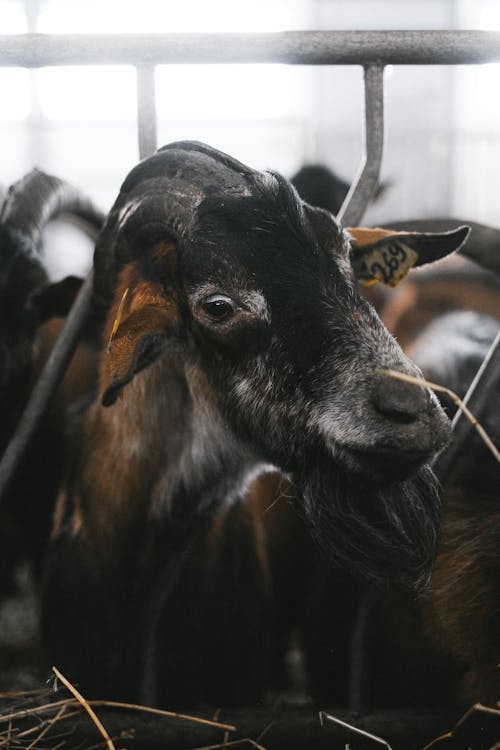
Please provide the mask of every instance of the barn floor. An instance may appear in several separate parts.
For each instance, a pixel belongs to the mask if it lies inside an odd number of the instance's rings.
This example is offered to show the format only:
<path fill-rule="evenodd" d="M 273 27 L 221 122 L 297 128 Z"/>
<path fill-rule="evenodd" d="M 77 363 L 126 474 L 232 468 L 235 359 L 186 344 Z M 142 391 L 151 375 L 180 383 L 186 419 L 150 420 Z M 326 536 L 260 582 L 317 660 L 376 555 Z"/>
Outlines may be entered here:
<path fill-rule="evenodd" d="M 47 676 L 36 669 L 38 657 L 36 602 L 32 586 L 24 573 L 19 575 L 19 595 L 5 599 L 0 608 L 0 746 L 10 750 L 89 750 L 100 747 L 120 749 L 197 750 L 222 747 L 250 747 L 268 750 L 351 750 L 389 746 L 393 750 L 418 750 L 453 727 L 461 716 L 431 714 L 418 711 L 380 711 L 361 717 L 331 707 L 326 712 L 336 720 L 320 716 L 319 709 L 304 701 L 274 700 L 271 705 L 240 709 L 205 709 L 186 711 L 187 715 L 237 728 L 233 731 L 180 717 L 147 712 L 139 707 L 131 708 L 101 706 L 96 710 L 110 738 L 106 741 L 86 713 L 64 687 L 60 686 L 57 692 L 47 683 Z M 500 712 L 496 717 L 489 714 L 481 720 L 477 738 L 446 740 L 434 747 L 445 750 L 465 749 L 490 750 L 500 737 Z M 34 695 L 27 691 L 45 691 Z M 362 733 L 344 725 L 351 725 Z M 498 729 L 498 736 L 490 742 Z"/>

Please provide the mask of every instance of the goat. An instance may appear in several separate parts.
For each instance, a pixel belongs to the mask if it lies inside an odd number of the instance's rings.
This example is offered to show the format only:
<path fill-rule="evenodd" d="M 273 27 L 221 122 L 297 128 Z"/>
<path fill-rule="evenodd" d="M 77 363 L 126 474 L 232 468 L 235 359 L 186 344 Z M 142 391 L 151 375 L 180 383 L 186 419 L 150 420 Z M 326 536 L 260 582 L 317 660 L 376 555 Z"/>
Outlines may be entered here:
<path fill-rule="evenodd" d="M 428 595 L 418 603 L 397 591 L 388 592 L 374 609 L 370 653 L 373 695 L 380 705 L 427 703 L 438 707 L 453 694 L 458 701 L 485 701 L 494 704 L 500 695 L 500 631 L 497 625 L 500 598 L 499 571 L 496 561 L 500 540 L 500 518 L 496 506 L 499 469 L 477 438 L 473 439 L 462 464 L 444 489 L 443 500 L 444 535 Z M 429 380 L 445 385 L 463 397 L 497 333 L 500 319 L 500 254 L 500 230 L 466 220 L 453 218 L 397 221 L 384 226 L 391 231 L 441 232 L 466 223 L 472 230 L 459 256 L 448 257 L 438 265 L 415 270 L 395 291 L 377 296 L 377 308 L 384 323 Z M 346 702 L 349 669 L 348 652 L 342 645 L 349 640 L 362 589 L 344 574 L 316 575 L 305 625 L 305 639 L 313 690 L 320 701 Z M 331 191 L 319 171 L 310 173 L 314 182 L 301 195 L 316 205 L 324 205 Z M 496 419 L 498 393 L 493 393 L 486 421 L 489 433 L 500 443 L 500 429 Z M 450 417 L 457 407 L 446 394 L 437 394 Z M 465 687 L 459 697 L 456 687 L 465 664 L 467 668 Z M 336 616 L 340 598 L 343 617 Z M 401 664 L 405 665 L 405 676 L 401 682 Z M 411 685 L 406 678 L 407 672 L 412 674 Z M 332 596 L 337 601 L 332 612 Z"/>
<path fill-rule="evenodd" d="M 311 205 L 324 209 L 337 216 L 351 185 L 327 167 L 321 164 L 305 164 L 290 178 L 292 183 L 303 200 Z"/>
<path fill-rule="evenodd" d="M 43 230 L 50 220 L 64 213 L 78 218 L 86 232 L 95 236 L 104 218 L 80 192 L 64 181 L 38 170 L 34 170 L 10 188 L 3 202 L 0 219 L 0 372 L 2 419 L 0 434 L 0 452 L 5 449 L 38 374 L 60 326 L 56 318 L 65 315 L 79 285 L 78 279 L 70 277 L 58 283 L 51 283 L 39 253 Z M 64 441 L 62 430 L 62 407 L 55 404 L 35 435 L 23 464 L 13 480 L 0 513 L 0 593 L 5 595 L 11 587 L 13 571 L 21 560 L 30 559 L 39 571 L 44 547 L 49 534 Z M 77 370 L 81 374 L 82 357 L 81 353 L 62 387 L 63 399 L 70 400 L 79 395 L 81 388 L 75 381 Z"/>
<path fill-rule="evenodd" d="M 471 222 L 466 222 L 471 228 L 470 235 L 460 254 L 449 257 L 436 266 L 419 269 L 404 281 L 397 290 L 387 298 L 381 314 L 385 323 L 404 348 L 410 345 L 429 324 L 440 316 L 455 311 L 475 311 L 480 314 L 500 319 L 500 282 L 493 263 L 494 249 L 500 243 L 500 231 Z M 406 222 L 395 222 L 390 225 L 393 230 L 401 229 L 403 225 L 415 231 L 443 231 L 457 225 L 454 220 L 410 220 Z"/>
<path fill-rule="evenodd" d="M 500 509 L 498 505 L 498 489 L 500 485 L 500 467 L 476 434 L 469 437 L 466 449 L 455 465 L 443 488 L 442 539 L 428 591 L 421 601 L 420 608 L 427 632 L 443 653 L 449 654 L 464 673 L 458 685 L 457 698 L 464 703 L 481 702 L 495 706 L 500 696 L 500 619 L 500 569 L 498 558 L 500 543 Z M 456 391 L 462 398 L 500 329 L 499 319 L 473 311 L 456 311 L 440 317 L 426 327 L 410 348 L 426 375 Z M 480 419 L 495 444 L 500 445 L 500 426 L 498 419 L 500 388 L 499 384 L 489 396 L 487 412 Z M 452 416 L 456 407 L 444 397 L 443 404 Z"/>
<path fill-rule="evenodd" d="M 465 669 L 459 697 L 465 702 L 483 702 L 495 706 L 500 696 L 500 582 L 500 567 L 498 563 L 498 551 L 500 547 L 500 510 L 498 506 L 498 488 L 500 484 L 500 468 L 479 438 L 474 435 L 468 441 L 466 452 L 446 482 L 443 495 L 443 536 L 428 592 L 422 601 L 421 608 L 428 632 L 442 651 L 452 656 L 456 664 Z M 468 294 L 463 294 L 458 286 L 453 297 L 450 289 L 444 298 L 449 298 L 449 312 L 436 317 L 425 326 L 407 347 L 420 364 L 427 377 L 450 387 L 463 397 L 500 328 L 500 282 L 492 272 L 500 273 L 497 251 L 500 230 L 472 223 L 472 232 L 464 251 L 489 271 L 475 268 L 468 273 L 471 280 Z M 489 406 L 481 421 L 496 444 L 500 444 L 500 426 L 498 419 L 500 389 L 499 385 L 489 396 Z M 432 221 L 426 224 L 424 228 L 444 227 L 449 223 Z M 418 296 L 421 305 L 427 299 L 423 285 Z M 445 406 L 452 415 L 455 406 L 444 401 Z"/>
<path fill-rule="evenodd" d="M 311 205 L 328 211 L 336 216 L 340 210 L 349 190 L 350 185 L 329 168 L 322 164 L 305 164 L 290 179 L 302 199 Z M 378 185 L 375 195 L 375 199 L 380 198 L 385 192 L 388 186 L 385 182 Z"/>
<path fill-rule="evenodd" d="M 472 435 L 463 454 L 444 484 L 442 495 L 442 540 L 428 590 L 415 607 L 410 649 L 418 650 L 420 663 L 412 671 L 412 684 L 420 686 L 421 694 L 434 693 L 442 701 L 447 693 L 463 704 L 480 701 L 494 705 L 500 696 L 500 628 L 498 615 L 500 603 L 498 552 L 500 545 L 500 512 L 498 507 L 499 467 L 477 435 Z M 495 254 L 500 234 L 496 229 L 472 223 L 472 232 L 462 252 L 477 262 L 455 257 L 446 259 L 434 268 L 416 272 L 401 285 L 382 312 L 382 318 L 429 380 L 445 385 L 463 398 L 500 328 L 500 281 L 493 271 L 500 270 Z M 498 386 L 489 396 L 489 407 L 481 420 L 496 444 L 500 444 L 498 409 L 500 390 Z M 447 229 L 454 224 L 454 220 L 424 221 L 399 223 L 391 226 L 431 231 Z M 392 602 L 390 611 L 385 609 L 385 623 L 398 622 L 410 606 L 408 601 Z M 439 394 L 443 405 L 451 418 L 457 407 L 446 394 Z M 386 663 L 391 662 L 390 647 L 381 645 L 379 637 L 372 653 L 386 653 Z M 395 690 L 402 689 L 396 678 Z"/>
<path fill-rule="evenodd" d="M 391 578 L 418 585 L 428 577 L 438 539 L 439 500 L 427 461 L 449 441 L 449 423 L 431 392 L 384 378 L 379 371 L 387 367 L 419 376 L 369 304 L 356 292 L 352 268 L 369 273 L 368 257 L 388 233 L 343 232 L 330 214 L 303 203 L 291 185 L 275 172 L 260 173 L 207 145 L 177 141 L 136 166 L 126 178 L 97 243 L 94 260 L 96 302 L 105 312 L 104 345 L 99 367 L 98 397 L 85 415 L 76 454 L 59 497 L 43 586 L 42 633 L 48 656 L 89 695 L 110 695 L 156 703 L 245 702 L 261 697 L 269 681 L 270 650 L 279 617 L 275 606 L 284 574 L 275 576 L 278 543 L 267 532 L 265 511 L 284 495 L 289 495 L 323 553 L 376 580 Z M 432 255 L 445 254 L 460 246 L 468 232 L 464 229 L 432 240 Z M 403 236 L 418 262 L 425 262 L 426 238 Z M 390 235 L 394 255 L 398 255 L 398 237 Z"/>

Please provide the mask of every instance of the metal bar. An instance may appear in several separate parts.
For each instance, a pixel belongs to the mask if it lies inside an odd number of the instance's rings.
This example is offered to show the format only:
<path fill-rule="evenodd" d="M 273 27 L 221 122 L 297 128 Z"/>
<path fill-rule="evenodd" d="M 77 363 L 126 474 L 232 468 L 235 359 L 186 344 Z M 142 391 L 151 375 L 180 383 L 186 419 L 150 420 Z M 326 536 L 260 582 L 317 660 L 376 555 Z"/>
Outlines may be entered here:
<path fill-rule="evenodd" d="M 29 442 L 37 427 L 51 398 L 60 382 L 75 350 L 84 324 L 89 312 L 93 293 L 93 271 L 87 277 L 72 307 L 65 324 L 34 388 L 14 433 L 0 461 L 0 508 L 11 481 L 19 466 Z"/>
<path fill-rule="evenodd" d="M 367 712 L 370 697 L 369 682 L 369 660 L 368 656 L 369 650 L 370 628 L 373 622 L 373 613 L 380 600 L 380 591 L 373 585 L 367 584 L 362 593 L 354 621 L 350 644 L 349 695 L 349 710 L 355 715 L 360 715 Z"/>
<path fill-rule="evenodd" d="M 491 404 L 491 393 L 498 388 L 500 377 L 500 332 L 499 332 L 469 388 L 463 401 L 474 415 L 477 420 L 481 422 L 484 416 L 486 409 Z M 466 442 L 474 430 L 473 426 L 459 409 L 452 422 L 453 440 L 446 450 L 439 455 L 433 466 L 434 471 L 440 482 L 444 486 L 451 475 L 458 459 L 459 455 L 463 452 Z"/>
<path fill-rule="evenodd" d="M 155 78 L 155 66 L 142 66 L 137 68 L 136 72 L 137 78 L 137 114 L 139 155 L 140 159 L 146 158 L 154 153 L 157 148 L 157 124 L 156 101 Z"/>
<path fill-rule="evenodd" d="M 357 178 L 351 186 L 337 217 L 344 226 L 355 226 L 360 222 L 367 207 L 375 192 L 378 183 L 383 154 L 384 136 L 384 93 L 383 82 L 384 68 L 379 66 L 367 66 L 364 72 L 365 100 L 364 147 L 364 154 L 361 168 Z"/>
<path fill-rule="evenodd" d="M 500 61 L 500 31 L 431 30 L 427 31 L 291 31 L 268 33 L 250 33 L 106 34 L 99 35 L 79 34 L 44 35 L 40 34 L 0 35 L 0 65 L 32 67 L 71 65 L 116 65 L 123 64 L 151 66 L 172 63 L 280 63 L 318 65 L 331 64 L 366 65 L 409 64 L 474 64 Z"/>

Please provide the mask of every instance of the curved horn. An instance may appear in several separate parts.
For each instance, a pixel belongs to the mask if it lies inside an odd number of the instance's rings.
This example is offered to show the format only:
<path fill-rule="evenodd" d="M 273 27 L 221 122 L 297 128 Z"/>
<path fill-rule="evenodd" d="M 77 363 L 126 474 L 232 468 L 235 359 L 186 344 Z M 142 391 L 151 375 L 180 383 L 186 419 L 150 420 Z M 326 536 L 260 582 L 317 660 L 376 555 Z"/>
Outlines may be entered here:
<path fill-rule="evenodd" d="M 104 215 L 79 190 L 64 180 L 48 174 L 38 169 L 34 169 L 10 187 L 3 204 L 0 216 L 0 223 L 5 227 L 20 233 L 26 238 L 34 250 L 38 245 L 41 233 L 49 221 L 64 213 L 68 214 L 82 221 L 87 232 L 94 238 L 103 225 Z"/>

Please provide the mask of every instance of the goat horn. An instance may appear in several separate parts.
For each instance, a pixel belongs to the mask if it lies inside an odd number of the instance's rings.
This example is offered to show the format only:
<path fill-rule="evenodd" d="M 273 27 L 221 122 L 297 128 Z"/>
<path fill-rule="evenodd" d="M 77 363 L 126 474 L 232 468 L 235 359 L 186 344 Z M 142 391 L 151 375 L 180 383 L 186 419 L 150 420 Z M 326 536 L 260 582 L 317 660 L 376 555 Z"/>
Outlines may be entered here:
<path fill-rule="evenodd" d="M 104 301 L 108 298 L 118 266 L 133 259 L 143 245 L 138 238 L 145 232 L 145 241 L 150 244 L 153 234 L 170 234 L 177 242 L 187 238 L 198 223 L 201 203 L 208 197 L 222 205 L 229 198 L 251 196 L 256 179 L 262 178 L 262 173 L 248 167 L 230 156 L 199 142 L 191 141 L 179 141 L 164 146 L 153 155 L 139 163 L 128 175 L 112 208 L 97 243 L 94 259 L 95 267 L 95 280 L 99 295 Z M 117 242 L 118 232 L 122 238 Z"/>
<path fill-rule="evenodd" d="M 76 218 L 82 222 L 82 228 L 94 239 L 104 222 L 104 216 L 82 192 L 64 180 L 48 174 L 38 169 L 34 169 L 10 187 L 3 204 L 0 216 L 0 223 L 7 228 L 18 232 L 27 238 L 34 250 L 38 245 L 41 233 L 49 221 L 64 213 Z"/>

